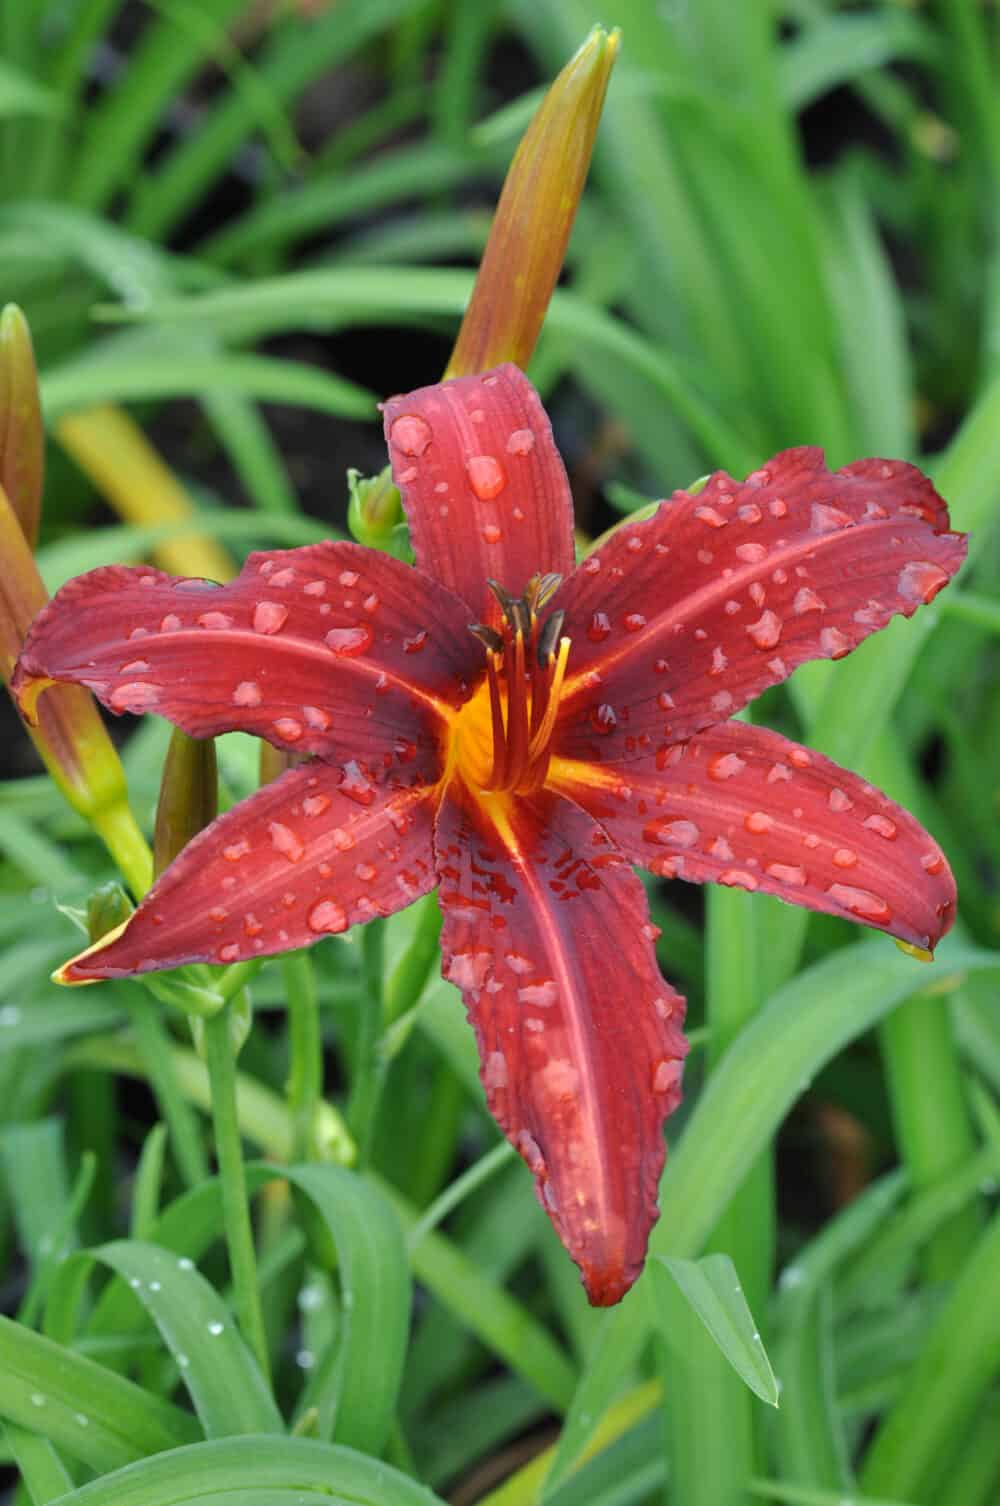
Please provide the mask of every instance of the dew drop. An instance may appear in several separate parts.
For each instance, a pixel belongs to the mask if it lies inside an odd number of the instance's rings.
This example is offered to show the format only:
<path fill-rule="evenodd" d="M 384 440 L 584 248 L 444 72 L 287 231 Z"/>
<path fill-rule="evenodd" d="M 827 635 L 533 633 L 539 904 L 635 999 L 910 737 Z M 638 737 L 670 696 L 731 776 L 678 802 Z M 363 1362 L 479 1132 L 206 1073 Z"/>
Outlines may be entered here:
<path fill-rule="evenodd" d="M 702 505 L 695 507 L 693 515 L 713 529 L 718 529 L 726 526 L 727 520 L 723 517 L 712 507 Z"/>
<path fill-rule="evenodd" d="M 757 622 L 747 626 L 745 630 L 752 639 L 758 648 L 767 650 L 775 647 L 780 638 L 782 630 L 782 622 L 772 610 L 765 610 Z"/>
<path fill-rule="evenodd" d="M 734 857 L 733 851 L 727 839 L 723 835 L 718 835 L 713 840 L 708 849 L 709 855 L 721 862 L 732 862 Z"/>
<path fill-rule="evenodd" d="M 765 872 L 777 881 L 796 887 L 804 886 L 807 881 L 807 876 L 805 871 L 801 866 L 784 864 L 779 862 L 766 865 Z"/>
<path fill-rule="evenodd" d="M 360 579 L 359 572 L 351 569 L 346 569 L 340 572 L 338 579 L 340 585 L 347 589 L 351 589 L 357 585 Z"/>
<path fill-rule="evenodd" d="M 733 697 L 731 693 L 727 691 L 720 691 L 711 697 L 710 705 L 713 712 L 721 715 L 731 710 L 734 703 Z"/>
<path fill-rule="evenodd" d="M 305 851 L 305 846 L 295 832 L 285 824 L 273 820 L 268 826 L 269 835 L 273 847 L 291 862 L 296 863 L 300 861 Z"/>
<path fill-rule="evenodd" d="M 718 645 L 713 649 L 711 665 L 707 671 L 710 676 L 717 676 L 725 672 L 728 666 L 729 661 L 727 656 L 721 646 Z"/>
<path fill-rule="evenodd" d="M 606 613 L 598 611 L 593 614 L 590 623 L 587 628 L 587 636 L 590 641 L 597 643 L 602 641 L 608 637 L 612 631 L 610 621 Z"/>
<path fill-rule="evenodd" d="M 426 630 L 421 629 L 414 636 L 403 639 L 403 647 L 405 652 L 411 654 L 419 652 L 423 650 L 428 640 L 428 634 Z"/>
<path fill-rule="evenodd" d="M 225 630 L 232 627 L 234 619 L 229 614 L 216 611 L 211 611 L 201 614 L 197 619 L 198 625 L 208 630 Z"/>
<path fill-rule="evenodd" d="M 885 923 L 891 919 L 891 908 L 885 900 L 867 890 L 834 883 L 826 890 L 833 901 L 851 913 L 864 920 Z"/>
<path fill-rule="evenodd" d="M 700 834 L 698 826 L 689 820 L 678 818 L 660 818 L 646 825 L 642 833 L 644 841 L 654 844 L 684 848 L 691 848 L 697 841 Z"/>
<path fill-rule="evenodd" d="M 898 578 L 897 589 L 900 595 L 907 601 L 929 603 L 948 582 L 950 576 L 942 569 L 933 563 L 924 561 L 915 561 L 904 566 Z"/>
<path fill-rule="evenodd" d="M 320 597 L 325 594 L 326 586 L 326 582 L 321 579 L 317 579 L 306 582 L 302 588 L 304 594 L 313 597 Z"/>
<path fill-rule="evenodd" d="M 303 736 L 304 728 L 298 720 L 290 717 L 279 717 L 273 723 L 273 727 L 278 736 L 286 742 L 296 742 Z"/>
<path fill-rule="evenodd" d="M 762 834 L 772 829 L 774 825 L 774 820 L 768 813 L 757 810 L 748 813 L 743 820 L 746 830 L 754 834 Z"/>
<path fill-rule="evenodd" d="M 240 950 L 239 945 L 235 943 L 229 943 L 219 948 L 217 954 L 220 961 L 224 963 L 230 963 L 235 961 L 239 958 Z"/>
<path fill-rule="evenodd" d="M 742 887 L 750 891 L 755 891 L 759 886 L 759 881 L 754 875 L 746 870 L 734 868 L 726 870 L 720 874 L 717 881 L 723 885 L 733 887 Z"/>
<path fill-rule="evenodd" d="M 812 531 L 818 533 L 827 533 L 845 528 L 851 525 L 853 521 L 851 517 L 838 508 L 822 503 L 812 503 L 810 527 Z"/>
<path fill-rule="evenodd" d="M 233 693 L 232 699 L 234 704 L 240 706 L 253 707 L 260 706 L 262 699 L 262 695 L 259 684 L 254 681 L 243 681 L 238 683 Z"/>
<path fill-rule="evenodd" d="M 942 854 L 935 852 L 931 852 L 922 855 L 921 860 L 921 864 L 925 871 L 932 876 L 936 875 L 942 871 L 944 867 L 944 860 Z"/>
<path fill-rule="evenodd" d="M 253 630 L 261 634 L 270 635 L 276 633 L 283 627 L 288 617 L 288 608 L 282 604 L 264 600 L 255 605 L 252 620 Z"/>
<path fill-rule="evenodd" d="M 316 817 L 321 815 L 329 808 L 331 801 L 328 795 L 322 793 L 306 796 L 302 802 L 302 808 L 305 815 L 309 817 Z"/>
<path fill-rule="evenodd" d="M 891 819 L 880 813 L 874 813 L 866 818 L 863 823 L 864 828 L 875 832 L 887 840 L 894 840 L 897 836 L 897 826 Z"/>
<path fill-rule="evenodd" d="M 344 909 L 332 899 L 323 899 L 312 906 L 307 915 L 307 925 L 315 934 L 337 934 L 347 930 L 347 919 Z"/>
<path fill-rule="evenodd" d="M 362 862 L 357 864 L 354 871 L 357 878 L 362 882 L 369 883 L 377 877 L 377 870 L 375 866 L 369 863 Z"/>
<path fill-rule="evenodd" d="M 746 767 L 746 761 L 734 753 L 718 754 L 710 760 L 707 766 L 707 772 L 710 778 L 717 781 L 725 781 L 743 772 Z"/>
<path fill-rule="evenodd" d="M 249 840 L 242 838 L 237 841 L 224 847 L 222 853 L 224 860 L 231 863 L 237 862 L 251 851 Z"/>
<path fill-rule="evenodd" d="M 372 629 L 366 624 L 356 624 L 352 626 L 335 628 L 328 631 L 325 636 L 326 645 L 339 657 L 352 657 L 363 653 L 369 649 L 373 641 Z"/>
<path fill-rule="evenodd" d="M 607 703 L 603 703 L 591 709 L 590 720 L 595 731 L 602 735 L 608 735 L 614 731 L 618 723 L 618 717 L 612 706 Z"/>
<path fill-rule="evenodd" d="M 853 801 L 842 788 L 836 787 L 828 792 L 828 806 L 834 813 L 843 813 L 853 808 Z"/>
<path fill-rule="evenodd" d="M 503 535 L 499 526 L 493 523 L 488 523 L 482 529 L 482 536 L 485 542 L 489 544 L 497 544 Z"/>
<path fill-rule="evenodd" d="M 797 768 L 805 768 L 811 766 L 812 761 L 810 753 L 806 749 L 798 747 L 793 747 L 788 750 L 787 756 L 791 764 Z"/>
<path fill-rule="evenodd" d="M 325 709 L 309 705 L 303 705 L 302 711 L 306 723 L 312 730 L 325 731 L 330 728 L 332 721 L 331 716 Z"/>
<path fill-rule="evenodd" d="M 535 434 L 529 429 L 520 429 L 512 432 L 507 441 L 506 446 L 507 453 L 517 456 L 525 456 L 533 450 L 535 443 Z"/>
<path fill-rule="evenodd" d="M 215 1320 L 208 1324 L 208 1331 L 210 1335 L 216 1337 L 221 1335 L 224 1330 L 224 1325 L 221 1321 Z"/>
<path fill-rule="evenodd" d="M 623 624 L 627 632 L 632 633 L 638 632 L 646 625 L 647 621 L 646 617 L 642 614 L 637 612 L 627 614 L 624 618 Z"/>
<path fill-rule="evenodd" d="M 675 708 L 675 703 L 674 699 L 670 693 L 666 691 L 660 691 L 657 696 L 657 705 L 662 711 L 667 711 Z"/>
<path fill-rule="evenodd" d="M 134 714 L 139 714 L 156 706 L 160 699 L 160 687 L 148 682 L 126 682 L 114 688 L 107 701 L 113 710 L 130 712 Z"/>
<path fill-rule="evenodd" d="M 679 1082 L 682 1072 L 682 1063 L 678 1061 L 661 1060 L 654 1069 L 652 1087 L 655 1094 L 665 1094 L 673 1090 Z"/>
<path fill-rule="evenodd" d="M 500 462 L 492 455 L 477 455 L 469 458 L 465 464 L 471 488 L 478 499 L 485 501 L 494 499 L 506 486 L 506 476 Z"/>
<path fill-rule="evenodd" d="M 164 632 L 175 632 L 181 629 L 182 625 L 180 617 L 173 613 L 167 613 L 160 622 L 160 630 Z"/>
<path fill-rule="evenodd" d="M 835 850 L 832 856 L 832 861 L 834 865 L 840 868 L 850 868 L 856 866 L 858 859 L 858 855 L 853 849 L 842 847 Z"/>
<path fill-rule="evenodd" d="M 745 542 L 736 546 L 735 551 L 736 556 L 745 563 L 760 563 L 767 557 L 767 550 L 765 546 L 756 542 Z"/>
<path fill-rule="evenodd" d="M 558 990 L 555 981 L 551 979 L 545 979 L 518 987 L 518 1001 L 531 1006 L 544 1008 L 553 1006 L 558 1000 Z"/>
<path fill-rule="evenodd" d="M 823 627 L 820 633 L 820 648 L 822 653 L 832 659 L 838 659 L 843 657 L 851 651 L 851 642 L 839 628 L 833 627 Z"/>
<path fill-rule="evenodd" d="M 823 600 L 815 591 L 808 587 L 801 587 L 796 593 L 793 599 L 793 610 L 796 615 L 802 615 L 811 611 L 821 611 L 826 609 L 826 604 Z"/>
<path fill-rule="evenodd" d="M 483 1070 L 482 1079 L 484 1088 L 488 1091 L 499 1090 L 507 1085 L 508 1077 L 506 1060 L 501 1052 L 493 1051 L 488 1054 Z"/>
<path fill-rule="evenodd" d="M 372 592 L 365 596 L 362 601 L 362 607 L 367 613 L 372 614 L 377 610 L 380 604 L 380 599 L 376 593 Z"/>
<path fill-rule="evenodd" d="M 389 441 L 406 456 L 420 457 L 431 443 L 432 435 L 430 427 L 424 419 L 417 415 L 405 414 L 396 418 L 390 428 Z"/>

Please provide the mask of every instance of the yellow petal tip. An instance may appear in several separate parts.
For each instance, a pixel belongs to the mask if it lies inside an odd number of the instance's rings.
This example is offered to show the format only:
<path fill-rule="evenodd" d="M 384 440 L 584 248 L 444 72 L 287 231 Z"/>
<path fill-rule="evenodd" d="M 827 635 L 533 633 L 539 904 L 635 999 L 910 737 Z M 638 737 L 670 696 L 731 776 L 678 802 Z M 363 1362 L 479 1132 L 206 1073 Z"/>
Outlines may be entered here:
<path fill-rule="evenodd" d="M 95 977 L 75 977 L 70 975 L 70 970 L 83 961 L 106 949 L 121 936 L 129 924 L 128 919 L 108 932 L 97 941 L 69 959 L 51 974 L 51 980 L 60 986 L 75 987 L 85 986 L 105 981 Z"/>
<path fill-rule="evenodd" d="M 933 951 L 919 947 L 913 944 L 894 938 L 896 946 L 903 952 L 921 962 L 928 963 L 933 962 L 934 958 Z"/>

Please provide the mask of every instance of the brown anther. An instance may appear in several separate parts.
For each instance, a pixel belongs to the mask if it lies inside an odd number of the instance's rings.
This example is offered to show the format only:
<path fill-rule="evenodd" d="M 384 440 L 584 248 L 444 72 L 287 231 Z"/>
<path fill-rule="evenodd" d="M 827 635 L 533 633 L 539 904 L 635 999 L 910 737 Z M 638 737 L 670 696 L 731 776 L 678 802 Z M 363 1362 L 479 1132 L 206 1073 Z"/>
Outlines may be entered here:
<path fill-rule="evenodd" d="M 538 635 L 537 646 L 537 662 L 542 669 L 546 669 L 558 645 L 565 619 L 565 612 L 560 610 L 551 614 L 542 626 Z"/>
<path fill-rule="evenodd" d="M 548 572 L 543 574 L 537 574 L 530 579 L 525 589 L 524 599 L 532 615 L 539 613 L 545 607 L 555 594 L 562 582 L 562 576 L 554 572 Z"/>
<path fill-rule="evenodd" d="M 503 648 L 503 636 L 497 631 L 486 624 L 469 624 L 469 630 L 484 646 L 489 653 L 502 654 Z"/>

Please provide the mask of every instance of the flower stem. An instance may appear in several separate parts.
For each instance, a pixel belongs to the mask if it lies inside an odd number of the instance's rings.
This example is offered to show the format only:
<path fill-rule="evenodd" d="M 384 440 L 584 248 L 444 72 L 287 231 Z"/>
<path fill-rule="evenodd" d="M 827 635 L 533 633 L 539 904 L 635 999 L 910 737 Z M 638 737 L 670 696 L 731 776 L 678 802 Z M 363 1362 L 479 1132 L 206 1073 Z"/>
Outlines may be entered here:
<path fill-rule="evenodd" d="M 212 1098 L 212 1116 L 217 1160 L 222 1192 L 223 1214 L 230 1267 L 234 1286 L 238 1321 L 267 1381 L 270 1377 L 270 1363 L 256 1268 L 256 1259 L 237 1112 L 235 1056 L 231 1039 L 228 1006 L 204 1022 L 204 1041 Z"/>
<path fill-rule="evenodd" d="M 439 956 L 439 940 L 442 922 L 442 916 L 436 895 L 430 893 L 417 902 L 418 919 L 408 946 L 385 982 L 383 1011 L 385 1025 L 389 1026 L 415 1004 L 422 991 L 434 962 Z"/>
<path fill-rule="evenodd" d="M 362 1001 L 354 1057 L 354 1071 L 347 1112 L 348 1125 L 357 1143 L 359 1167 L 365 1167 L 369 1160 L 374 1128 L 386 1070 L 386 1063 L 379 1050 L 383 1003 L 384 926 L 377 920 L 365 926 L 362 932 L 362 943 L 367 999 Z"/>
<path fill-rule="evenodd" d="M 121 801 L 92 813 L 89 818 L 93 828 L 100 837 L 135 897 L 139 899 L 146 893 L 152 882 L 152 854 L 127 802 Z"/>
<path fill-rule="evenodd" d="M 317 1158 L 316 1131 L 318 1109 L 322 1093 L 323 1071 L 322 1046 L 317 990 L 312 960 L 305 952 L 286 955 L 282 961 L 290 1034 L 290 1063 L 286 1094 L 294 1129 L 294 1153 L 296 1159 L 312 1160 Z"/>
<path fill-rule="evenodd" d="M 178 1171 L 186 1187 L 193 1187 L 207 1179 L 209 1172 L 199 1132 L 197 1117 L 184 1095 L 174 1072 L 170 1038 L 156 1001 L 134 988 L 129 1005 L 131 1021 L 140 1057 L 168 1131 Z"/>

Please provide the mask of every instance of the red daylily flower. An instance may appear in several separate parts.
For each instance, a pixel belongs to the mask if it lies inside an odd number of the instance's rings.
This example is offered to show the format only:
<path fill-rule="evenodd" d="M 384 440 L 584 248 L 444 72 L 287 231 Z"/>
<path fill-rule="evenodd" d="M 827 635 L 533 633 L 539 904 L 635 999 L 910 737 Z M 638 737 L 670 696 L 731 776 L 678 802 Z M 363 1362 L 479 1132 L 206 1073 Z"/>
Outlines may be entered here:
<path fill-rule="evenodd" d="M 729 718 L 808 659 L 843 656 L 896 613 L 909 615 L 953 576 L 966 552 L 931 484 L 912 466 L 866 459 L 831 475 L 816 448 L 787 450 L 741 484 L 718 472 L 696 497 L 679 491 L 647 521 L 625 524 L 575 570 L 570 493 L 547 419 L 532 387 L 515 366 L 393 397 L 384 410 L 391 458 L 409 519 L 418 568 L 347 542 L 253 555 L 231 585 L 174 579 L 146 567 L 100 569 L 67 584 L 36 621 L 20 662 L 17 686 L 26 705 L 53 679 L 83 682 L 114 711 L 157 711 L 198 737 L 240 728 L 311 758 L 215 821 L 186 847 L 125 926 L 64 967 L 65 981 L 84 982 L 198 961 L 223 962 L 280 952 L 399 908 L 439 885 L 445 975 L 461 989 L 478 1038 L 489 1107 L 532 1171 L 540 1198 L 597 1304 L 617 1302 L 641 1270 L 664 1156 L 663 1121 L 680 1099 L 684 1001 L 659 975 L 644 892 L 632 864 L 669 876 L 741 886 L 872 925 L 919 949 L 931 949 L 953 920 L 955 887 L 942 851 L 913 818 L 863 780 L 777 734 Z"/>

